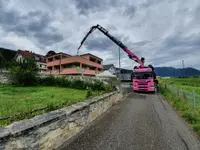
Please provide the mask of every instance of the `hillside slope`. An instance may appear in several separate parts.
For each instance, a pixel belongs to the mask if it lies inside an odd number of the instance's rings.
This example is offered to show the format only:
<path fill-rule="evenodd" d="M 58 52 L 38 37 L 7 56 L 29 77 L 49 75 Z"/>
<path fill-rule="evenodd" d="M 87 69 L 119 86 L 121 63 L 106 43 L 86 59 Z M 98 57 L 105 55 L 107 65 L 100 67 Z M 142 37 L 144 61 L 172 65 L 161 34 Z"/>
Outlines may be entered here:
<path fill-rule="evenodd" d="M 181 68 L 165 67 L 156 67 L 155 69 L 157 76 L 166 77 L 180 77 L 184 76 L 187 77 L 196 76 L 200 76 L 200 70 L 198 70 L 194 68 L 183 68 L 185 69 Z"/>

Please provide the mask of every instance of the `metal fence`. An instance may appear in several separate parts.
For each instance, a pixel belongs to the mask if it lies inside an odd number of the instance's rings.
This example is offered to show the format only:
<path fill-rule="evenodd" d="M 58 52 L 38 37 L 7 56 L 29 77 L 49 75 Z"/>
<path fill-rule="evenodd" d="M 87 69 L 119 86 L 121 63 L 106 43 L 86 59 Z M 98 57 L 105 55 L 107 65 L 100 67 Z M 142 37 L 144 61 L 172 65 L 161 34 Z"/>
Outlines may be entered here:
<path fill-rule="evenodd" d="M 188 104 L 192 105 L 194 109 L 199 108 L 200 108 L 200 95 L 198 94 L 194 91 L 190 91 L 186 90 L 170 85 L 165 84 L 163 85 L 165 89 L 167 89 L 171 92 L 175 94 L 181 98 L 181 99 L 185 100 Z"/>

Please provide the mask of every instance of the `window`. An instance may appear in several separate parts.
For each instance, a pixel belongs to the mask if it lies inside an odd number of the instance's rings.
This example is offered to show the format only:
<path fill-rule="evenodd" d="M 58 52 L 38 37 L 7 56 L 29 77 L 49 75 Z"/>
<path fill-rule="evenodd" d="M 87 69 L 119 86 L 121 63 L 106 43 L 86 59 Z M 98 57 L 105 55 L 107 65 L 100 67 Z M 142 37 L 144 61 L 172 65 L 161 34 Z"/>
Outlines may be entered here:
<path fill-rule="evenodd" d="M 97 61 L 95 59 L 90 57 L 90 61 L 95 62 Z"/>
<path fill-rule="evenodd" d="M 42 64 L 40 64 L 40 67 L 42 67 Z"/>
<path fill-rule="evenodd" d="M 153 77 L 153 73 L 151 72 L 134 72 L 132 75 L 133 78 L 140 79 L 147 79 L 151 77 Z"/>

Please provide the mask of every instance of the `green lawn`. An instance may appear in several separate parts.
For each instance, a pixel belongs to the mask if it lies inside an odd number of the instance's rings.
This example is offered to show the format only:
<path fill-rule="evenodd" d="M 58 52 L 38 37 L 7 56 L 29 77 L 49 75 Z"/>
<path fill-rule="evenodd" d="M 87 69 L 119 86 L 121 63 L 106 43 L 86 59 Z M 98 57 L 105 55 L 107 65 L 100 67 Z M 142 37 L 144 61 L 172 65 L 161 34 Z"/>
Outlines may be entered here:
<path fill-rule="evenodd" d="M 11 120 L 4 121 L 0 120 L 0 125 L 6 125 L 14 121 L 32 117 L 35 115 L 39 114 L 55 109 L 54 106 L 59 105 L 58 107 L 68 106 L 75 103 L 83 101 L 86 99 L 87 91 L 85 90 L 81 90 L 65 88 L 55 87 L 47 87 L 49 86 L 44 87 L 40 86 L 32 87 L 27 87 L 7 86 L 2 86 L 1 84 L 0 89 L 0 105 L 1 107 L 0 112 L 0 116 L 9 116 L 20 112 L 21 116 L 16 118 L 16 117 Z M 48 105 L 49 110 L 37 112 L 32 114 L 27 114 L 25 113 L 29 111 L 40 107 L 47 107 Z M 102 92 L 92 92 L 93 96 L 95 96 L 99 94 L 102 94 Z"/>

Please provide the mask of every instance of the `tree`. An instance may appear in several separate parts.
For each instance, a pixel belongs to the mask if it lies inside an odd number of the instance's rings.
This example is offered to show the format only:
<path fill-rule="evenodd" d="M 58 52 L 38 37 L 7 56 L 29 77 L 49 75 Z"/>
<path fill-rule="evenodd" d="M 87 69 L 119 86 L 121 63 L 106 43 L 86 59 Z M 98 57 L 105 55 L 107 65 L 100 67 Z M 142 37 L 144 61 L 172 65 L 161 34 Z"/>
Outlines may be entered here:
<path fill-rule="evenodd" d="M 4 61 L 2 57 L 0 57 L 0 69 L 3 68 L 4 68 Z"/>
<path fill-rule="evenodd" d="M 1 71 L 8 68 L 8 61 L 7 61 L 1 57 L 0 58 L 0 69 Z"/>
<path fill-rule="evenodd" d="M 56 52 L 52 50 L 51 50 L 47 52 L 46 56 L 51 56 L 56 54 Z"/>
<path fill-rule="evenodd" d="M 35 61 L 32 59 L 27 59 L 25 61 L 21 62 L 19 62 L 13 61 L 9 63 L 10 79 L 10 81 L 14 84 L 25 85 L 25 86 L 29 85 L 33 85 L 37 83 L 38 69 L 38 68 Z"/>

